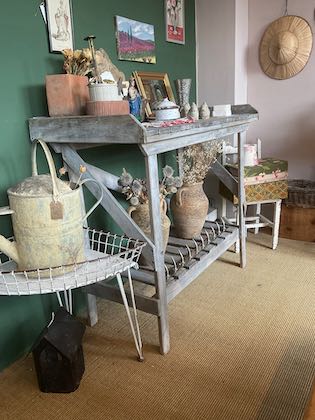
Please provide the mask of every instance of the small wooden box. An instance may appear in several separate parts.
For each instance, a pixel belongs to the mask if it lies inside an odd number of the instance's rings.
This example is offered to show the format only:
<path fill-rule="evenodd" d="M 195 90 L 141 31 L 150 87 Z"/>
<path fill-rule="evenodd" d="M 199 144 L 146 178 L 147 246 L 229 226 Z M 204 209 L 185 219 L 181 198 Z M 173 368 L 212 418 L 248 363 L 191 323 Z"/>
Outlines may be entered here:
<path fill-rule="evenodd" d="M 315 208 L 307 208 L 288 206 L 282 204 L 281 216 L 280 231 L 280 237 L 291 239 L 304 241 L 311 242 L 315 242 Z"/>

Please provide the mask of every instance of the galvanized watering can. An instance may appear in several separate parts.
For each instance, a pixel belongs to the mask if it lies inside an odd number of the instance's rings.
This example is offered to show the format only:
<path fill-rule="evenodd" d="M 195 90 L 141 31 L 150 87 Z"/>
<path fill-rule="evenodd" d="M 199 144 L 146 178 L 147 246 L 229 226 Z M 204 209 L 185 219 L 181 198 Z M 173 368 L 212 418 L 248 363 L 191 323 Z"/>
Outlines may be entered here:
<path fill-rule="evenodd" d="M 100 187 L 101 197 L 84 216 L 81 201 L 81 185 L 87 181 L 98 182 L 88 179 L 75 186 L 58 178 L 56 172 L 52 156 L 48 147 L 44 141 L 38 140 L 32 144 L 32 176 L 13 187 L 8 189 L 9 207 L 0 208 L 0 215 L 11 214 L 15 241 L 12 242 L 0 235 L 0 250 L 16 262 L 19 270 L 48 269 L 52 267 L 66 266 L 62 269 L 53 270 L 53 274 L 71 270 L 74 264 L 85 260 L 83 223 L 102 200 L 102 191 Z M 38 175 L 36 160 L 37 142 L 42 146 L 48 163 L 50 174 Z M 52 270 L 47 270 L 46 275 Z"/>

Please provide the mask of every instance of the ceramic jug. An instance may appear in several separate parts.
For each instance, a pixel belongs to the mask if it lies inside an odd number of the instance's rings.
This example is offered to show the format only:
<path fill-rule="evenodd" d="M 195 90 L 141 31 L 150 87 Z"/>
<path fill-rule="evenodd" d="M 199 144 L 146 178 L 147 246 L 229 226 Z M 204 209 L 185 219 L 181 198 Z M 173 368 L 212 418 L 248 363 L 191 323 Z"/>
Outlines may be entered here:
<path fill-rule="evenodd" d="M 177 190 L 177 193 L 172 196 L 171 203 L 171 210 L 172 210 L 174 226 L 176 234 L 179 238 L 191 239 L 199 236 L 202 230 L 208 211 L 209 204 L 208 199 L 203 189 L 203 182 L 189 185 L 184 185 Z"/>
<path fill-rule="evenodd" d="M 149 203 L 138 204 L 136 207 L 132 206 L 128 208 L 128 213 L 132 218 L 149 238 L 152 239 L 151 228 Z M 163 198 L 160 202 L 161 217 L 161 221 L 163 240 L 163 246 L 164 252 L 166 248 L 169 236 L 170 227 L 171 223 L 170 220 L 166 214 L 167 210 L 167 203 Z"/>
<path fill-rule="evenodd" d="M 87 213 L 83 215 L 81 200 L 81 185 L 88 181 L 95 182 L 99 185 L 96 181 L 87 179 L 75 186 L 58 178 L 50 150 L 44 141 L 38 140 L 32 144 L 32 176 L 6 191 L 9 198 L 9 207 L 0 208 L 0 215 L 11 214 L 15 241 L 12 242 L 0 235 L 0 250 L 7 255 L 17 263 L 18 270 L 33 270 L 64 266 L 67 267 L 63 271 L 69 271 L 74 264 L 85 260 L 84 249 L 84 237 L 83 222 L 93 211 L 102 199 L 102 192 L 100 198 Z M 36 150 L 38 142 L 42 147 L 48 163 L 50 174 L 38 175 L 36 159 Z M 54 273 L 61 271 L 56 269 Z"/>

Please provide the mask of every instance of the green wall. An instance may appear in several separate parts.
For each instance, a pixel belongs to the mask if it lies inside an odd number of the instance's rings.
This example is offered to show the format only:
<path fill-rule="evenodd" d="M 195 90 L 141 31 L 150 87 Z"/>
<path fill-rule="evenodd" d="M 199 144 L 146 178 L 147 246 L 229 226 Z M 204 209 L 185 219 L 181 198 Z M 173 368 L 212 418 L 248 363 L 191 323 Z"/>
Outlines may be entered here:
<path fill-rule="evenodd" d="M 33 116 L 48 115 L 45 93 L 44 80 L 46 74 L 62 73 L 62 55 L 49 53 L 47 31 L 38 7 L 39 0 L 11 0 L 2 4 L 0 19 L 0 32 L 3 45 L 0 73 L 1 94 L 0 99 L 1 146 L 0 159 L 0 207 L 8 204 L 6 190 L 13 185 L 31 174 L 30 157 L 30 145 L 28 133 L 27 119 Z M 83 38 L 90 34 L 96 35 L 96 47 L 105 49 L 115 64 L 129 77 L 133 70 L 146 71 L 167 72 L 172 83 L 177 78 L 191 77 L 193 81 L 191 99 L 195 99 L 195 27 L 194 0 L 185 0 L 186 34 L 186 42 L 185 46 L 165 42 L 164 0 L 136 0 L 132 2 L 125 0 L 72 0 L 75 48 L 82 48 L 87 46 Z M 55 296 L 11 297 L 0 296 L 0 370 L 27 352 L 38 334 L 49 318 L 51 311 L 57 304 Z M 155 31 L 157 63 L 152 65 L 117 60 L 114 19 L 115 14 L 155 25 Z M 123 166 L 137 176 L 143 175 L 143 160 L 136 147 L 124 146 L 109 146 L 83 153 L 85 158 L 116 174 L 120 174 Z M 116 229 L 115 225 L 104 215 L 104 211 L 98 210 L 93 220 L 94 224 L 105 229 Z M 1 216 L 0 221 L 0 231 L 5 237 L 13 233 L 9 216 Z M 60 165 L 60 159 L 55 155 L 56 166 Z M 46 171 L 43 161 L 39 167 Z"/>

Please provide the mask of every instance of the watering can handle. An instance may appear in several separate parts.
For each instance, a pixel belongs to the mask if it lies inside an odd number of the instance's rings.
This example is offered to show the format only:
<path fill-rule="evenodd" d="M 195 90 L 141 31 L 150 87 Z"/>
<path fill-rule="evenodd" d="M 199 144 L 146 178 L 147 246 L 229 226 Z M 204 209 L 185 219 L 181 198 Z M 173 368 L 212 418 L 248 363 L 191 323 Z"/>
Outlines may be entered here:
<path fill-rule="evenodd" d="M 99 187 L 100 193 L 100 197 L 97 201 L 90 209 L 85 215 L 82 219 L 82 222 L 84 222 L 90 215 L 101 202 L 103 198 L 103 191 L 101 185 L 98 181 L 95 180 L 90 178 L 86 178 L 80 182 L 80 185 L 82 185 L 87 182 L 94 182 Z"/>
<path fill-rule="evenodd" d="M 37 164 L 36 156 L 37 144 L 39 143 L 43 149 L 44 152 L 46 157 L 49 168 L 50 174 L 52 178 L 53 192 L 53 197 L 55 202 L 58 201 L 59 195 L 59 191 L 57 185 L 57 176 L 53 159 L 50 151 L 47 145 L 44 141 L 40 139 L 37 139 L 33 142 L 32 147 L 32 176 L 36 176 L 38 175 Z"/>

